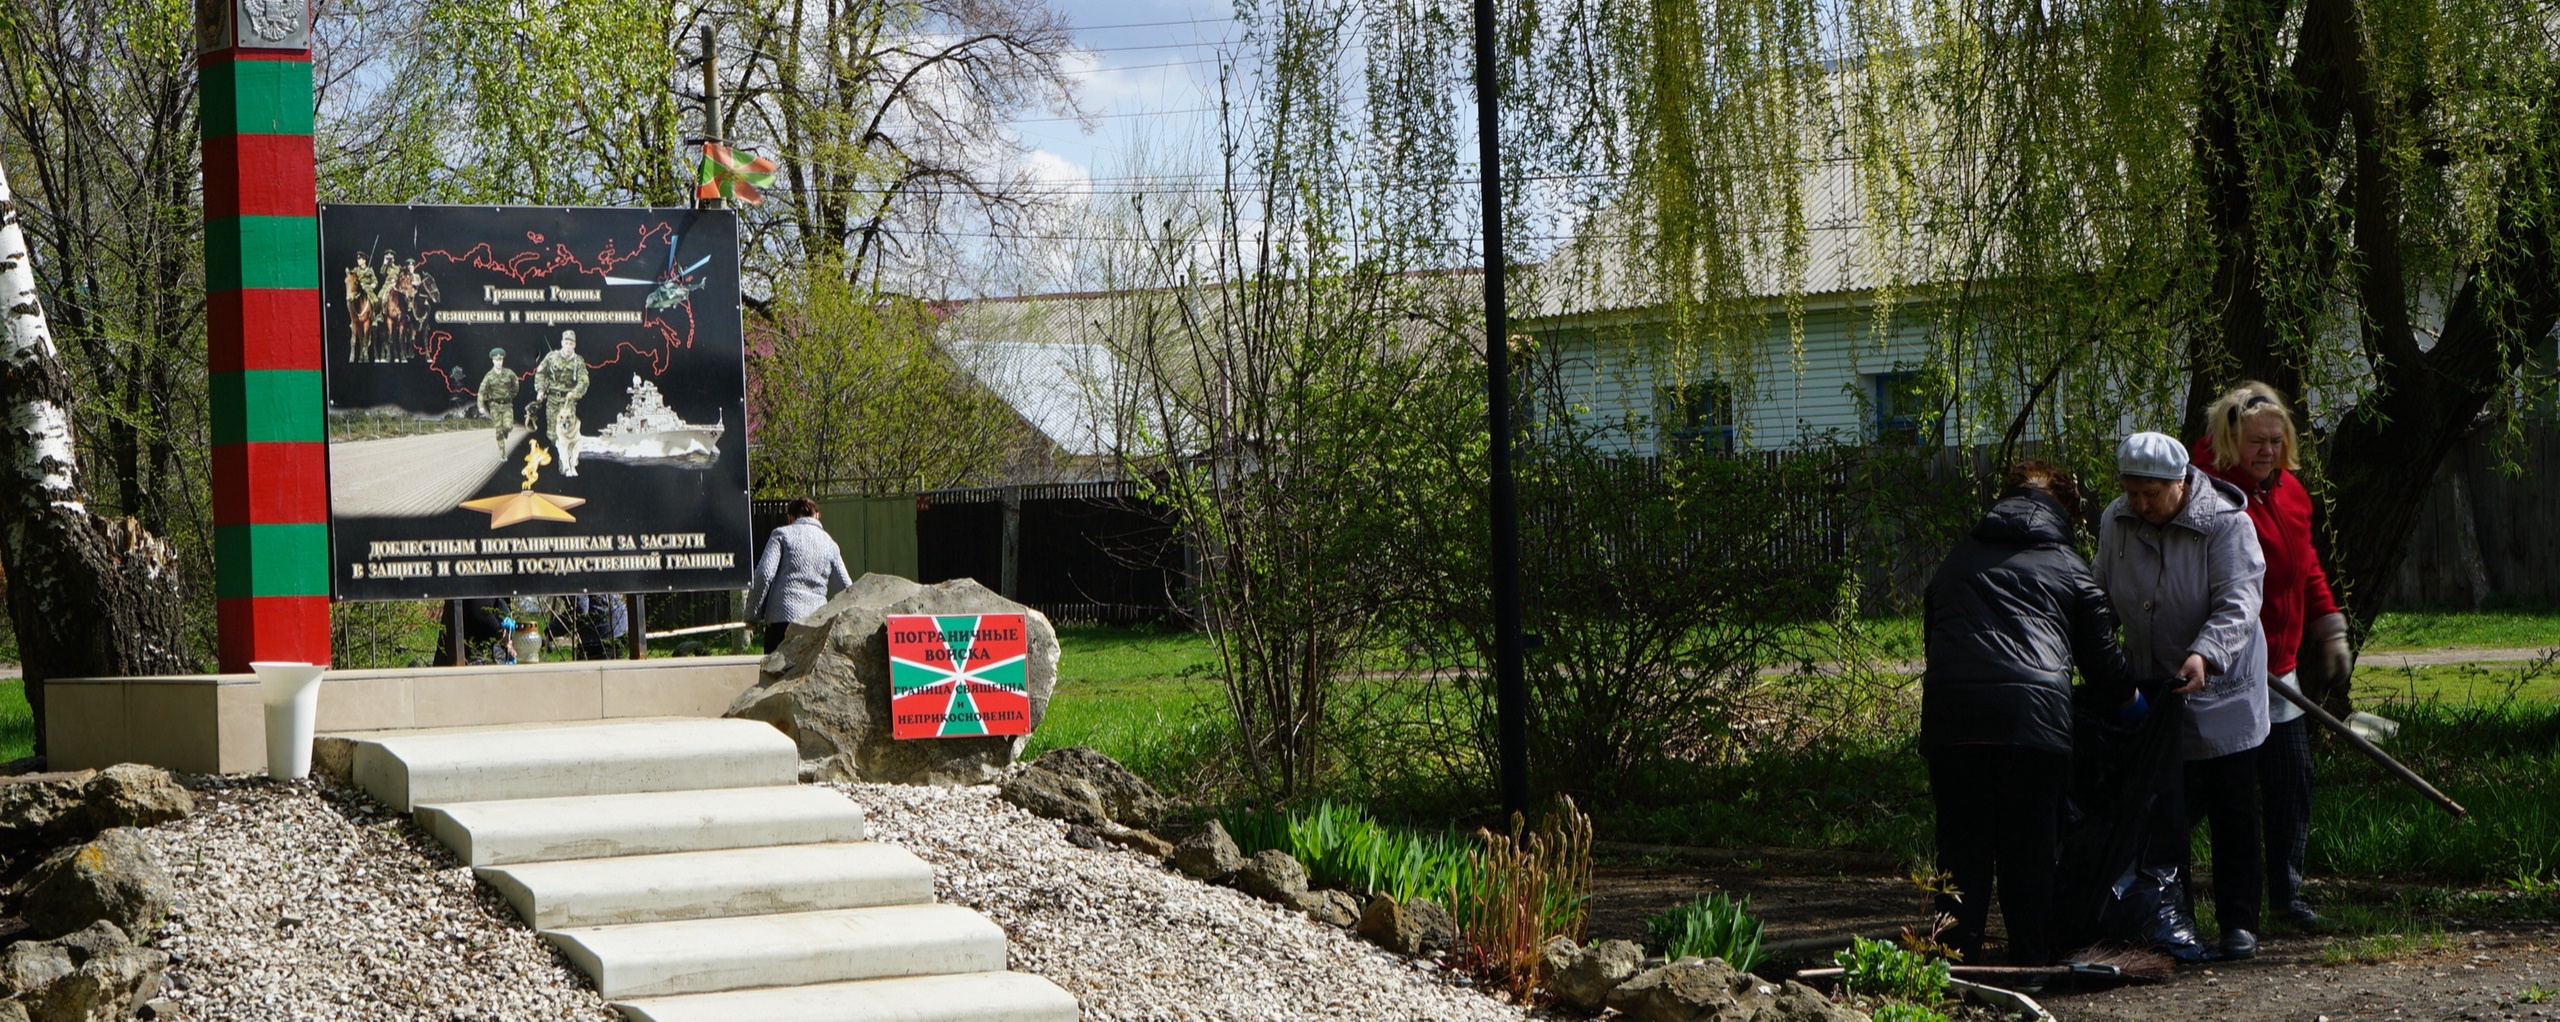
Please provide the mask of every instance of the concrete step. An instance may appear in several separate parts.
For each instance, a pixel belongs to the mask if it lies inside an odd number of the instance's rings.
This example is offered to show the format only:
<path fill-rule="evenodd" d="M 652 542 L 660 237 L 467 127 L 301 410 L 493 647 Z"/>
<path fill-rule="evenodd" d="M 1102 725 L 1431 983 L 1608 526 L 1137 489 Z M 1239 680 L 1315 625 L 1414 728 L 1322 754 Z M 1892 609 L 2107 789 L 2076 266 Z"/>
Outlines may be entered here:
<path fill-rule="evenodd" d="M 868 841 L 715 850 L 480 867 L 476 876 L 503 895 L 522 918 L 541 931 L 577 927 L 931 903 L 935 895 L 932 868 L 907 850 Z"/>
<path fill-rule="evenodd" d="M 421 824 L 471 866 L 479 866 L 806 843 L 863 841 L 867 836 L 862 807 L 834 790 L 805 786 L 775 786 L 421 805 L 415 809 Z"/>
<path fill-rule="evenodd" d="M 798 775 L 797 750 L 792 740 L 768 724 L 743 719 L 653 718 L 486 728 L 426 729 L 338 735 L 353 741 L 352 769 L 355 781 L 381 802 L 403 812 L 428 804 L 796 784 Z"/>
<path fill-rule="evenodd" d="M 935 904 L 891 906 L 744 917 L 730 917 L 545 930 L 542 934 L 581 971 L 595 980 L 600 995 L 611 1000 L 907 976 L 1002 971 L 1005 966 L 1005 934 L 995 923 L 965 908 Z"/>
<path fill-rule="evenodd" d="M 614 1004 L 632 1022 L 863 1022 L 1076 1022 L 1081 1008 L 1076 998 L 1046 979 L 1024 973 L 986 972 L 741 990 L 625 1001 Z"/>

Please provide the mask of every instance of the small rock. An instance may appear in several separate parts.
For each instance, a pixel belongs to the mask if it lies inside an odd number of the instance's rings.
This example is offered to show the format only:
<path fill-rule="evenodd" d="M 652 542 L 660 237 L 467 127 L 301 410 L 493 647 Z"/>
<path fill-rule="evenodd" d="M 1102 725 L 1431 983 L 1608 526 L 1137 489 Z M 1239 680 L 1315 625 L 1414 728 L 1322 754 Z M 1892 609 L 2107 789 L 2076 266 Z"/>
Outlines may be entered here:
<path fill-rule="evenodd" d="M 144 1004 L 137 1013 L 137 1018 L 150 1022 L 182 1022 L 187 1018 L 184 1012 L 175 1001 L 164 999 L 155 999 Z"/>
<path fill-rule="evenodd" d="M 1604 1002 L 1634 1022 L 1748 1022 L 1775 1000 L 1775 990 L 1748 974 L 1738 973 L 1719 958 L 1695 963 L 1677 963 L 1635 974 L 1608 994 Z"/>
<path fill-rule="evenodd" d="M 1101 837 L 1092 828 L 1079 824 L 1068 826 L 1065 836 L 1068 842 L 1079 847 L 1099 851 L 1106 847 Z"/>
<path fill-rule="evenodd" d="M 37 991 L 75 970 L 77 965 L 72 959 L 70 950 L 57 944 L 41 942 L 21 942 L 0 953 L 0 986 L 5 986 L 7 993 L 24 993 Z"/>
<path fill-rule="evenodd" d="M 1000 797 L 1036 815 L 1089 827 L 1097 827 L 1109 821 L 1101 795 L 1090 782 L 1051 771 L 1027 768 L 1012 773 L 998 783 Z"/>
<path fill-rule="evenodd" d="M 1307 892 L 1308 874 L 1302 865 L 1288 853 L 1274 849 L 1258 853 L 1237 872 L 1236 885 L 1246 893 L 1277 904 L 1292 906 Z"/>
<path fill-rule="evenodd" d="M 29 995 L 32 1022 L 114 1022 L 134 1016 L 136 1007 L 156 993 L 167 956 L 151 948 L 125 946 L 89 959 L 70 975 L 54 982 L 39 994 Z"/>
<path fill-rule="evenodd" d="M 92 841 L 62 849 L 37 866 L 26 878 L 23 914 L 35 933 L 47 937 L 71 933 L 103 919 L 124 932 L 149 934 L 166 919 L 174 891 L 173 883 L 135 831 L 125 827 L 105 831 Z"/>
<path fill-rule="evenodd" d="M 1083 780 L 1098 794 L 1103 812 L 1110 820 L 1134 828 L 1153 828 L 1161 819 L 1165 801 L 1149 783 L 1106 755 L 1083 745 L 1050 750 L 1030 762 L 1030 768 Z"/>
<path fill-rule="evenodd" d="M 1206 881 L 1221 881 L 1233 876 L 1242 868 L 1244 860 L 1237 846 L 1220 823 L 1213 819 L 1197 833 L 1185 838 L 1175 846 L 1172 861 L 1175 868 L 1187 875 Z"/>
<path fill-rule="evenodd" d="M 75 965 L 84 964 L 93 958 L 114 953 L 132 946 L 130 937 L 110 921 L 100 920 L 77 932 L 61 937 L 49 943 L 67 949 Z"/>
<path fill-rule="evenodd" d="M 1580 948 L 1570 936 L 1557 935 L 1541 947 L 1540 960 L 1542 975 L 1552 977 L 1562 972 L 1580 952 Z"/>
<path fill-rule="evenodd" d="M 85 824 L 95 832 L 124 827 L 150 827 L 184 818 L 195 810 L 194 797 L 163 768 L 138 764 L 126 763 L 109 766 L 92 775 L 80 789 Z"/>
<path fill-rule="evenodd" d="M 1106 821 L 1099 829 L 1100 835 L 1107 840 L 1159 860 L 1166 859 L 1173 854 L 1174 846 L 1151 831 L 1125 826 L 1115 822 Z"/>
<path fill-rule="evenodd" d="M 1818 991 L 1797 981 L 1790 980 L 1785 982 L 1774 1000 L 1754 1017 L 1753 1022 L 1869 1022 L 1868 1016 L 1840 1005 Z"/>
<path fill-rule="evenodd" d="M 1300 897 L 1294 907 L 1316 921 L 1340 928 L 1350 928 L 1358 922 L 1360 915 L 1360 903 L 1349 893 L 1337 890 L 1326 889 L 1308 891 Z"/>
<path fill-rule="evenodd" d="M 1637 972 L 1637 966 L 1644 956 L 1640 946 L 1625 940 L 1608 940 L 1594 945 L 1575 954 L 1564 968 L 1549 973 L 1549 986 L 1560 1002 L 1576 1010 L 1597 1011 L 1606 1005 L 1609 994 Z"/>
<path fill-rule="evenodd" d="M 1431 900 L 1418 898 L 1401 905 L 1390 896 L 1379 895 L 1372 898 L 1362 911 L 1357 927 L 1359 935 L 1393 952 L 1411 957 L 1454 949 L 1456 933 L 1455 921 L 1446 910 Z"/>

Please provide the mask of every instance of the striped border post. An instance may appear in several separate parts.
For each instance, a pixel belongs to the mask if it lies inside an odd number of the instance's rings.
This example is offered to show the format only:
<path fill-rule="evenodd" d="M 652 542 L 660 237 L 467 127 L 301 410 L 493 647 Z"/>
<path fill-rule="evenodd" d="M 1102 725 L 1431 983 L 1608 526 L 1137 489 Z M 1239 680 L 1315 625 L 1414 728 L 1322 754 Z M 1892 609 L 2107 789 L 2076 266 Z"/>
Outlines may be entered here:
<path fill-rule="evenodd" d="M 252 660 L 330 661 L 328 506 L 315 185 L 313 80 L 307 31 L 287 36 L 300 49 L 253 49 L 231 46 L 230 24 L 208 24 L 199 61 L 217 597 L 220 670 L 243 673 Z M 228 22 L 239 6 L 227 0 L 209 0 L 207 18 Z"/>

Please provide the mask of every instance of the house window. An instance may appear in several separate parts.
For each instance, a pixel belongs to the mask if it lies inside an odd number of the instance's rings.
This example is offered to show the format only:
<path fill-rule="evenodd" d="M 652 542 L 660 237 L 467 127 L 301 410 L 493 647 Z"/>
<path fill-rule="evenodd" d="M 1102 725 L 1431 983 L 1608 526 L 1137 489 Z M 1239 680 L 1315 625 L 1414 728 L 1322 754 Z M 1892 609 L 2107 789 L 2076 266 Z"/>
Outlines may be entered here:
<path fill-rule="evenodd" d="M 1871 396 L 1873 401 L 1876 442 L 1881 445 L 1918 445 L 1921 441 L 1921 421 L 1927 407 L 1920 392 L 1921 374 L 1908 372 L 1873 374 Z"/>
<path fill-rule="evenodd" d="M 1736 414 L 1732 388 L 1722 381 L 1704 380 L 1663 388 L 1659 396 L 1659 420 L 1662 424 L 1663 446 L 1668 449 L 1728 452 L 1735 449 Z"/>

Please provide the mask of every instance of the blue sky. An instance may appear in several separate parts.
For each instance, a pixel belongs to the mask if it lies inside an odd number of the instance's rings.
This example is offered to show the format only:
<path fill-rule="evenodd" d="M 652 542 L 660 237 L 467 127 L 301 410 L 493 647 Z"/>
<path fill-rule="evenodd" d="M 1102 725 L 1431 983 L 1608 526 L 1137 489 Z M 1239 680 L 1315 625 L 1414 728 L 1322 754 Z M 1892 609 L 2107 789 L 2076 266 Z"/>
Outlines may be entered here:
<path fill-rule="evenodd" d="M 1055 5 L 1075 27 L 1075 39 L 1086 51 L 1075 64 L 1085 108 L 1101 117 L 1091 134 L 1071 120 L 1022 120 L 1015 125 L 1024 142 L 1038 150 L 1033 163 L 1036 173 L 1070 190 L 1111 191 L 1124 184 L 1134 156 L 1144 148 L 1158 169 L 1182 169 L 1167 149 L 1204 144 L 1215 135 L 1218 57 L 1233 54 L 1241 32 L 1229 0 L 1056 0 Z"/>

